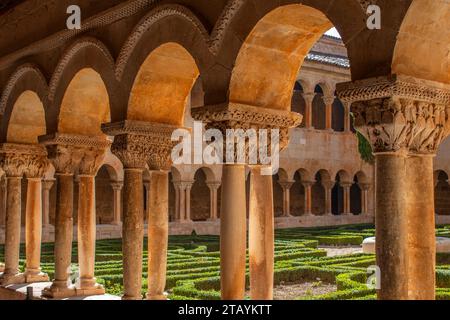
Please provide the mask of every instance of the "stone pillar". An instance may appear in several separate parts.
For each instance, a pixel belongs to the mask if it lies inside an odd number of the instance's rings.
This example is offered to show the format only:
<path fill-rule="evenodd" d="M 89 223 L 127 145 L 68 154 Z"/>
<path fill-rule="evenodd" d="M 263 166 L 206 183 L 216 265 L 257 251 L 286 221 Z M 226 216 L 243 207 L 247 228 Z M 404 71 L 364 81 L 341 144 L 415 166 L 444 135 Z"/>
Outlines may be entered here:
<path fill-rule="evenodd" d="M 164 292 L 166 281 L 167 255 L 168 245 L 168 224 L 169 220 L 168 207 L 168 171 L 152 171 L 149 194 L 148 240 L 148 283 L 147 300 L 167 300 Z"/>
<path fill-rule="evenodd" d="M 305 127 L 306 129 L 310 129 L 313 128 L 312 125 L 312 114 L 313 102 L 315 95 L 315 93 L 313 92 L 311 93 L 307 93 L 303 94 L 303 97 L 305 101 L 305 112 L 303 122 L 304 120 Z"/>
<path fill-rule="evenodd" d="M 178 184 L 175 182 L 173 182 L 174 187 L 175 191 L 175 214 L 174 221 L 177 222 L 181 219 L 180 216 L 181 216 L 180 211 L 180 204 L 181 206 L 180 197 L 180 191 L 179 184 Z"/>
<path fill-rule="evenodd" d="M 435 221 L 433 169 L 433 159 L 434 155 L 411 153 L 407 160 L 407 179 L 409 186 L 407 196 L 410 200 L 408 204 L 408 246 L 409 250 L 408 261 L 408 298 L 412 300 L 434 300 L 436 283 L 435 276 L 436 252 Z"/>
<path fill-rule="evenodd" d="M 344 201 L 343 206 L 343 215 L 351 215 L 351 209 L 350 205 L 351 199 L 350 191 L 352 184 L 351 182 L 341 182 L 340 185 L 342 186 L 343 190 L 343 197 Z"/>
<path fill-rule="evenodd" d="M 185 182 L 185 221 L 188 222 L 192 222 L 191 215 L 191 200 L 190 202 L 191 196 L 191 190 L 193 183 L 194 182 Z"/>
<path fill-rule="evenodd" d="M 210 190 L 210 220 L 215 221 L 218 219 L 218 201 L 217 192 L 220 186 L 220 182 L 207 182 L 207 185 Z"/>
<path fill-rule="evenodd" d="M 245 292 L 246 244 L 246 206 L 245 173 L 245 166 L 240 164 L 224 164 L 222 167 L 223 172 L 222 176 L 221 215 L 220 234 L 221 268 L 221 295 L 223 300 L 243 300 Z"/>
<path fill-rule="evenodd" d="M 304 188 L 305 192 L 305 197 L 304 212 L 304 216 L 312 216 L 312 187 L 314 184 L 314 182 L 312 181 L 303 181 L 301 182 Z"/>
<path fill-rule="evenodd" d="M 0 179 L 0 228 L 4 228 L 5 227 L 6 215 L 6 200 L 7 196 L 6 193 L 6 179 L 2 179 L 4 178 L 2 176 Z"/>
<path fill-rule="evenodd" d="M 170 140 L 172 132 L 177 128 L 173 126 L 127 120 L 127 121 L 102 125 L 102 129 L 105 134 L 115 137 L 111 150 L 123 163 L 125 172 L 124 179 L 123 218 L 123 238 L 122 242 L 123 258 L 123 274 L 124 294 L 123 299 L 130 300 L 137 300 L 142 299 L 142 269 L 144 229 L 143 217 L 144 211 L 143 204 L 143 171 L 148 164 L 150 170 L 155 170 L 154 166 L 156 162 L 162 168 L 171 163 L 170 155 L 174 144 Z"/>
<path fill-rule="evenodd" d="M 274 216 L 272 175 L 263 175 L 261 166 L 251 166 L 250 192 L 249 207 L 249 259 L 250 281 L 250 291 L 251 299 L 256 300 L 273 300 L 274 259 Z"/>
<path fill-rule="evenodd" d="M 116 225 L 121 225 L 122 223 L 122 194 L 123 182 L 114 182 L 110 184 L 113 189 L 114 205 L 113 211 L 114 209 L 114 213 L 113 224 Z"/>
<path fill-rule="evenodd" d="M 332 130 L 332 113 L 333 105 L 335 98 L 334 96 L 327 96 L 322 98 L 325 104 L 326 108 L 326 123 L 325 129 L 328 130 Z"/>
<path fill-rule="evenodd" d="M 368 183 L 359 183 L 359 186 L 361 190 L 361 214 L 366 215 L 369 213 L 369 209 L 368 202 L 369 192 L 371 185 Z"/>
<path fill-rule="evenodd" d="M 41 252 L 42 230 L 42 181 L 41 177 L 29 177 L 27 185 L 26 219 L 26 259 L 25 280 L 27 283 L 38 282 L 45 282 L 49 281 L 48 275 L 41 272 L 40 264 Z"/>
<path fill-rule="evenodd" d="M 352 118 L 350 112 L 350 104 L 348 103 L 343 103 L 344 107 L 344 132 L 347 133 L 351 132 L 351 124 Z"/>
<path fill-rule="evenodd" d="M 179 221 L 181 222 L 185 222 L 186 220 L 186 190 L 185 186 L 182 182 L 178 182 L 176 185 L 177 190 L 178 188 L 179 198 Z"/>
<path fill-rule="evenodd" d="M 42 221 L 44 229 L 50 225 L 50 191 L 56 181 L 53 179 L 51 180 L 43 180 L 42 185 L 43 193 L 42 197 L 43 217 Z"/>
<path fill-rule="evenodd" d="M 377 264 L 381 270 L 381 286 L 377 297 L 384 300 L 435 299 L 435 261 L 434 197 L 432 159 L 442 141 L 449 133 L 450 86 L 399 75 L 369 79 L 352 83 L 339 84 L 339 96 L 345 101 L 352 103 L 352 111 L 355 115 L 355 127 L 370 141 L 376 160 L 376 244 Z"/>
<path fill-rule="evenodd" d="M 0 278 L 0 284 L 5 286 L 7 285 L 21 283 L 25 282 L 25 279 L 23 275 L 19 273 L 19 260 L 20 244 L 21 222 L 21 182 L 22 178 L 18 171 L 15 175 L 12 171 L 7 171 L 7 207 L 5 231 L 4 259 L 5 261 L 4 272 Z"/>
<path fill-rule="evenodd" d="M 285 217 L 289 217 L 291 216 L 290 211 L 290 189 L 294 183 L 294 181 L 278 181 L 278 182 L 281 187 L 283 191 L 283 216 Z"/>
<path fill-rule="evenodd" d="M 332 216 L 332 190 L 335 184 L 335 182 L 330 180 L 331 181 L 324 181 L 323 180 L 322 185 L 325 191 L 325 215 Z"/>

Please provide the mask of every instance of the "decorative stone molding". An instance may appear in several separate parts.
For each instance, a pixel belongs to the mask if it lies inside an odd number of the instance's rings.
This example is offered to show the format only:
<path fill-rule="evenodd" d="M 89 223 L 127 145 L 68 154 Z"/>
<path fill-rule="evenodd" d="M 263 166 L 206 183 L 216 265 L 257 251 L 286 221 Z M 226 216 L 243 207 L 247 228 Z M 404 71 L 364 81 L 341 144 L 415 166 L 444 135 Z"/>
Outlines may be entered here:
<path fill-rule="evenodd" d="M 40 143 L 47 148 L 48 157 L 54 166 L 57 174 L 68 174 L 95 175 L 103 160 L 104 154 L 111 143 L 107 138 L 102 136 L 94 137 L 70 134 L 63 134 L 57 133 L 53 135 L 43 136 L 39 138 Z"/>
<path fill-rule="evenodd" d="M 335 185 L 335 181 L 329 180 L 327 181 L 322 181 L 321 184 L 325 190 L 331 190 Z"/>
<path fill-rule="evenodd" d="M 126 120 L 126 121 L 102 125 L 102 129 L 105 134 L 115 137 L 111 150 L 122 162 L 126 168 L 145 168 L 148 163 L 149 170 L 169 170 L 172 164 L 171 157 L 172 148 L 177 144 L 171 138 L 173 131 L 179 128 L 175 126 L 156 123 L 151 123 L 140 121 L 134 121 Z"/>
<path fill-rule="evenodd" d="M 221 184 L 221 182 L 219 181 L 214 181 L 212 182 L 206 182 L 206 186 L 207 185 L 209 189 L 214 190 L 218 190 L 220 188 Z"/>
<path fill-rule="evenodd" d="M 253 129 L 257 130 L 262 129 L 279 129 L 279 136 L 280 150 L 286 148 L 289 143 L 289 128 L 297 127 L 301 123 L 302 115 L 293 112 L 281 110 L 258 107 L 235 103 L 225 103 L 227 104 L 214 105 L 192 108 L 191 112 L 192 116 L 195 120 L 207 123 L 207 128 L 219 129 L 225 137 L 227 129 L 240 129 L 244 130 Z M 259 146 L 249 146 L 247 142 L 247 148 L 246 153 L 249 154 L 251 148 L 256 148 Z M 270 146 L 270 134 L 268 134 L 268 142 Z M 271 154 L 269 149 L 267 154 Z"/>
<path fill-rule="evenodd" d="M 296 181 L 278 181 L 279 184 L 283 190 L 289 190 L 295 182 Z"/>
<path fill-rule="evenodd" d="M 427 154 L 435 154 L 440 143 L 450 132 L 449 112 L 450 108 L 450 86 L 428 81 L 407 77 L 393 75 L 393 76 L 369 79 L 352 83 L 338 84 L 338 95 L 341 100 L 352 104 L 351 109 L 355 116 L 355 128 L 363 134 L 372 145 L 374 153 L 405 151 L 410 153 Z"/>
<path fill-rule="evenodd" d="M 0 165 L 5 172 L 7 177 L 21 177 L 24 175 L 29 178 L 39 178 L 43 176 L 48 165 L 46 149 L 39 145 L 19 144 L 5 143 L 0 146 Z"/>
<path fill-rule="evenodd" d="M 123 187 L 123 182 L 121 181 L 115 181 L 117 182 L 113 182 L 110 184 L 114 191 L 115 190 L 121 191 Z"/>

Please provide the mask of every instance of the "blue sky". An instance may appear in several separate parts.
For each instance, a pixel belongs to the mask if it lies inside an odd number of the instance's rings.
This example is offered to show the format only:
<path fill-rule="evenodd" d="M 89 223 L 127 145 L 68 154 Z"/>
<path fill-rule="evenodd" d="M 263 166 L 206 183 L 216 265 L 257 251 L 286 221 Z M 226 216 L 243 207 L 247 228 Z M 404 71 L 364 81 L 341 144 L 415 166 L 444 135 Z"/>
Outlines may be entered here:
<path fill-rule="evenodd" d="M 324 34 L 336 37 L 341 38 L 340 34 L 338 32 L 336 29 L 337 28 L 333 28 L 329 30 Z"/>

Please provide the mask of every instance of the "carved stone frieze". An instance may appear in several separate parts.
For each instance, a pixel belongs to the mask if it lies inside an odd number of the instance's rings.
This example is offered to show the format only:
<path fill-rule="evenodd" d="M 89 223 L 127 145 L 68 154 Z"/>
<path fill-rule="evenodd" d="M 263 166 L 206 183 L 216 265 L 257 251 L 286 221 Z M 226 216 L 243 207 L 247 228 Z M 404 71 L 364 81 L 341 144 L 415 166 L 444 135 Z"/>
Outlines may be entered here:
<path fill-rule="evenodd" d="M 169 125 L 139 121 L 132 121 L 129 120 L 121 122 L 102 125 L 102 130 L 107 134 L 115 137 L 111 149 L 112 153 L 116 155 L 122 162 L 126 168 L 145 168 L 147 164 L 150 170 L 169 170 L 172 164 L 171 157 L 172 150 L 176 143 L 171 140 L 172 134 L 179 127 Z"/>
<path fill-rule="evenodd" d="M 419 154 L 435 154 L 441 142 L 450 132 L 449 112 L 450 108 L 450 89 L 442 85 L 408 77 L 399 77 L 395 76 L 371 79 L 357 82 L 338 85 L 338 95 L 343 102 L 351 103 L 351 110 L 355 118 L 354 127 L 363 134 L 372 145 L 374 153 L 402 151 Z"/>
<path fill-rule="evenodd" d="M 5 143 L 0 146 L 0 164 L 8 177 L 20 177 L 25 176 L 29 178 L 39 178 L 43 176 L 48 165 L 46 149 L 39 145 L 19 144 Z"/>

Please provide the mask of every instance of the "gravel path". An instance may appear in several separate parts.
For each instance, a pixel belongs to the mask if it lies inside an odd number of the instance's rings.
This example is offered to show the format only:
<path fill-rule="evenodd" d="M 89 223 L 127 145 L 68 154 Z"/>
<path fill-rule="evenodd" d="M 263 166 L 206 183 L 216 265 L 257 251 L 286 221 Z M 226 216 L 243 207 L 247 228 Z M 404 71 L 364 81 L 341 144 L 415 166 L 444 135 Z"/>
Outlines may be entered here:
<path fill-rule="evenodd" d="M 361 246 L 357 246 L 339 247 L 335 247 L 319 246 L 319 249 L 323 249 L 327 251 L 327 256 L 330 257 L 337 256 L 354 254 L 363 252 Z"/>

